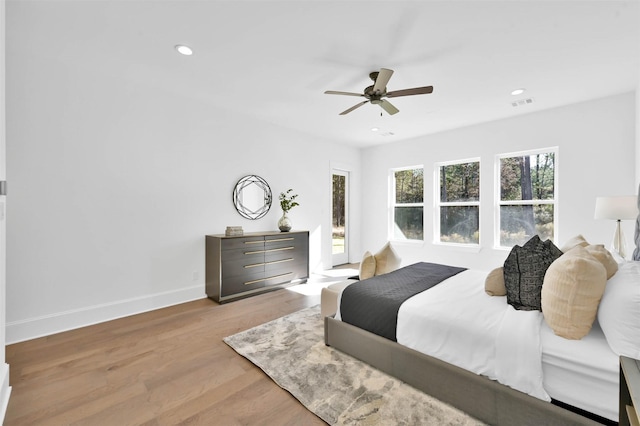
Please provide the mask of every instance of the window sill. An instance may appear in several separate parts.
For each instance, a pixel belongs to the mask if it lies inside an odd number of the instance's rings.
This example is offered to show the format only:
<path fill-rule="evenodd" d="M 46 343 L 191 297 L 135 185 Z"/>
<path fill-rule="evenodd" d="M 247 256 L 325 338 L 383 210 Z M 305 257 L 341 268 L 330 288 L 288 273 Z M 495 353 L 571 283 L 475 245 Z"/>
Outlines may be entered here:
<path fill-rule="evenodd" d="M 401 239 L 390 239 L 389 241 L 394 244 L 401 245 L 413 245 L 411 246 L 420 245 L 424 245 L 426 241 L 422 240 Z"/>
<path fill-rule="evenodd" d="M 434 242 L 433 245 L 439 247 L 454 251 L 458 251 L 472 253 L 479 253 L 482 248 L 480 245 L 472 244 L 462 244 L 450 243 Z"/>

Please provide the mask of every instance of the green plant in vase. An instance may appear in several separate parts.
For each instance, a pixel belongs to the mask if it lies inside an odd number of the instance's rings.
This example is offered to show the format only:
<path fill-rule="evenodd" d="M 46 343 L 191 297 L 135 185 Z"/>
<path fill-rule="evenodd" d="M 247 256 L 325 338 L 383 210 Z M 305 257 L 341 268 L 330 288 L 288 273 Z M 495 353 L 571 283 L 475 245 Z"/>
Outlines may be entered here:
<path fill-rule="evenodd" d="M 282 216 L 278 222 L 278 226 L 281 232 L 287 232 L 291 230 L 292 226 L 291 220 L 287 216 L 288 212 L 294 207 L 300 204 L 296 201 L 295 201 L 298 196 L 297 194 L 290 194 L 294 191 L 291 189 L 289 189 L 285 192 L 281 192 L 279 196 L 280 205 L 283 212 Z"/>

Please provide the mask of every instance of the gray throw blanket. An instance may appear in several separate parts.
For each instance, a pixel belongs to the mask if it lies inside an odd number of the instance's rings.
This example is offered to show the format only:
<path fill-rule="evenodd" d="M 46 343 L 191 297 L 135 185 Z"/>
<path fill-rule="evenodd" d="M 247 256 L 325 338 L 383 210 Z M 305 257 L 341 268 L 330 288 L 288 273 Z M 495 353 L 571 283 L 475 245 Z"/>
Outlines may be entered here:
<path fill-rule="evenodd" d="M 340 314 L 342 321 L 396 342 L 396 333 L 398 312 L 401 304 L 409 298 L 430 288 L 466 269 L 452 266 L 421 262 L 401 268 L 386 274 L 372 277 L 350 285 L 343 291 L 340 304 Z"/>

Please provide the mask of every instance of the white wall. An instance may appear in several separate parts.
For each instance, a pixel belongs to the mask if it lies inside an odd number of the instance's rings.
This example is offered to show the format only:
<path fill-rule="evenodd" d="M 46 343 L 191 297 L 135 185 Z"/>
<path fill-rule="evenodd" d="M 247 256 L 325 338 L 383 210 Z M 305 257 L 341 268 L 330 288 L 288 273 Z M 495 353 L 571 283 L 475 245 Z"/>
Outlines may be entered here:
<path fill-rule="evenodd" d="M 417 261 L 433 261 L 472 267 L 490 269 L 502 263 L 509 251 L 495 249 L 493 240 L 494 162 L 496 154 L 558 146 L 559 202 L 558 244 L 581 232 L 591 242 L 609 245 L 614 231 L 614 223 L 593 219 L 596 196 L 634 194 L 635 154 L 635 93 L 627 93 L 616 96 L 459 129 L 404 142 L 370 148 L 363 151 L 362 162 L 363 201 L 362 210 L 367 212 L 362 221 L 362 247 L 375 250 L 387 240 L 388 202 L 388 173 L 391 168 L 421 164 L 425 165 L 425 187 L 427 207 L 425 211 L 425 244 L 395 243 L 405 265 Z M 465 159 L 478 156 L 481 160 L 481 245 L 480 250 L 466 250 L 433 244 L 433 166 L 437 162 Z M 628 245 L 632 247 L 633 224 L 629 221 L 624 224 Z"/>
<path fill-rule="evenodd" d="M 639 90 L 636 91 L 636 148 L 635 146 L 636 153 L 635 157 L 636 165 L 636 170 L 635 174 L 636 178 L 636 188 L 639 188 L 640 182 L 640 73 L 639 76 L 639 80 L 638 84 Z"/>
<path fill-rule="evenodd" d="M 636 171 L 635 173 L 637 194 L 640 198 L 640 70 L 638 70 L 638 81 L 636 93 L 636 144 L 635 153 Z M 640 21 L 640 10 L 638 10 L 638 18 Z M 637 34 L 638 38 L 640 39 L 640 33 Z"/>
<path fill-rule="evenodd" d="M 7 140 L 8 174 L 11 185 L 8 234 L 7 341 L 13 342 L 205 296 L 204 234 L 223 233 L 227 225 L 242 225 L 246 231 L 278 230 L 276 224 L 281 213 L 277 199 L 278 193 L 292 187 L 299 195 L 300 205 L 289 213 L 295 228 L 311 231 L 310 263 L 313 271 L 331 267 L 331 163 L 347 164 L 352 170 L 353 188 L 359 187 L 359 151 L 295 133 L 153 87 L 132 83 L 112 68 L 98 74 L 88 69 L 70 69 L 64 62 L 26 55 L 11 49 L 7 61 Z M 247 174 L 258 174 L 267 180 L 274 194 L 274 206 L 265 217 L 254 222 L 241 217 L 232 206 L 232 190 L 238 179 Z M 353 214 L 359 214 L 358 195 L 353 200 Z M 357 222 L 352 231 L 354 241 L 359 241 Z"/>

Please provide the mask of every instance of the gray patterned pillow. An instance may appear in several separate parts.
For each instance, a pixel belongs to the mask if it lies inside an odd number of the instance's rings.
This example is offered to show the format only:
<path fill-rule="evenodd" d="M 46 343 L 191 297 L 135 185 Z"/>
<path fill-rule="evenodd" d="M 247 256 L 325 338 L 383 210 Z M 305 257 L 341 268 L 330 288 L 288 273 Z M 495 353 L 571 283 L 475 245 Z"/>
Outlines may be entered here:
<path fill-rule="evenodd" d="M 536 235 L 521 247 L 514 246 L 504 263 L 504 277 L 508 303 L 518 310 L 541 310 L 541 291 L 546 271 L 553 261 L 560 257 L 562 253 L 549 239 L 544 242 Z"/>

